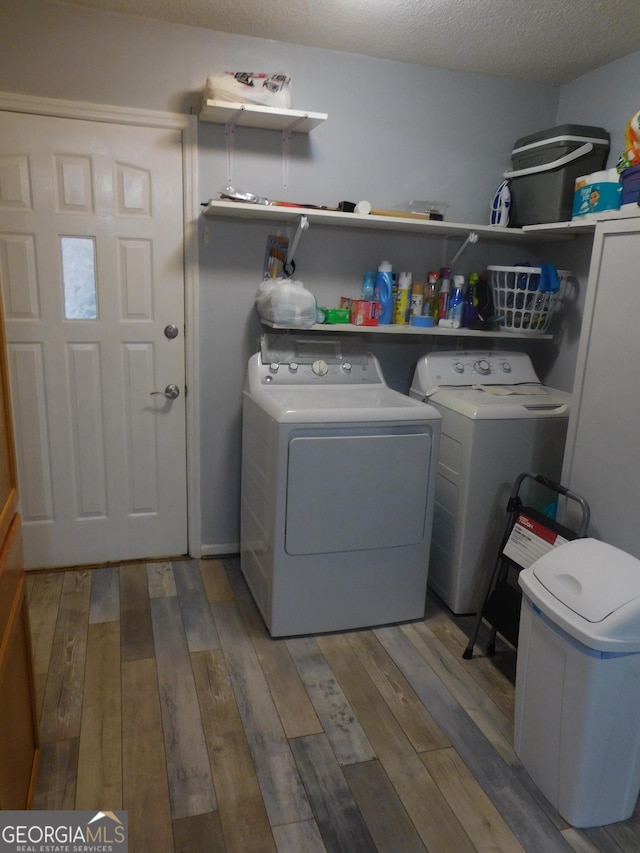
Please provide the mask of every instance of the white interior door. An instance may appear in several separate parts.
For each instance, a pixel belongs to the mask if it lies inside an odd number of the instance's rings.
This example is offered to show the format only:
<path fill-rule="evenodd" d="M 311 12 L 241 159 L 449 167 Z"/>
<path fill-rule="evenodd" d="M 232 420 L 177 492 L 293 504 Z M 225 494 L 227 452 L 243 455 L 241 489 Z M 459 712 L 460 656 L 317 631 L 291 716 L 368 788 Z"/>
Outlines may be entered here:
<path fill-rule="evenodd" d="M 27 567 L 74 565 L 187 553 L 183 218 L 181 133 L 175 130 L 0 112 L 0 266 L 5 312 Z"/>

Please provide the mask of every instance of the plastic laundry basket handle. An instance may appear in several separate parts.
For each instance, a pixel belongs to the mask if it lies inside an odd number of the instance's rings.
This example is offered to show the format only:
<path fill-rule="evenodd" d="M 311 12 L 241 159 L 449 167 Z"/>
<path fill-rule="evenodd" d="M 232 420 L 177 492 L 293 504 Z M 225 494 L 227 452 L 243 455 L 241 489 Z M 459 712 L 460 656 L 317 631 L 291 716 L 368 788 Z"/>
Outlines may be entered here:
<path fill-rule="evenodd" d="M 588 142 L 578 148 L 558 159 L 554 161 L 519 170 L 511 170 L 504 172 L 504 177 L 508 179 L 518 177 L 549 171 L 560 167 L 587 154 L 592 151 L 594 146 L 591 142 Z"/>

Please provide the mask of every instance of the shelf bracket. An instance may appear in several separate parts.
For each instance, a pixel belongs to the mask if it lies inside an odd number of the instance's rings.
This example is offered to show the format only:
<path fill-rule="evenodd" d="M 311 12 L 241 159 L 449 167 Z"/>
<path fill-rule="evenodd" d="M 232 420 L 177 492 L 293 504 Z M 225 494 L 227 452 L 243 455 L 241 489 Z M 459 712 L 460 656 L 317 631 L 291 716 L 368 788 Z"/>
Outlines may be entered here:
<path fill-rule="evenodd" d="M 294 255 L 298 245 L 302 232 L 309 228 L 309 222 L 307 216 L 303 215 L 300 218 L 296 232 L 288 250 L 286 260 L 283 266 L 283 270 L 288 277 L 292 276 L 295 271 L 295 266 Z"/>
<path fill-rule="evenodd" d="M 299 117 L 282 130 L 281 139 L 283 178 L 283 187 L 286 188 L 288 183 L 289 160 L 291 135 L 295 128 L 302 123 L 308 118 L 308 114 L 306 112 L 304 115 Z"/>
<path fill-rule="evenodd" d="M 236 110 L 225 124 L 225 133 L 227 164 L 227 181 L 229 185 L 233 185 L 232 176 L 233 157 L 235 134 L 237 120 L 244 110 L 244 106 Z"/>
<path fill-rule="evenodd" d="M 479 235 L 475 232 L 471 231 L 462 245 L 459 249 L 455 254 L 447 266 L 452 269 L 456 263 L 465 251 L 469 245 L 477 243 L 479 239 Z"/>

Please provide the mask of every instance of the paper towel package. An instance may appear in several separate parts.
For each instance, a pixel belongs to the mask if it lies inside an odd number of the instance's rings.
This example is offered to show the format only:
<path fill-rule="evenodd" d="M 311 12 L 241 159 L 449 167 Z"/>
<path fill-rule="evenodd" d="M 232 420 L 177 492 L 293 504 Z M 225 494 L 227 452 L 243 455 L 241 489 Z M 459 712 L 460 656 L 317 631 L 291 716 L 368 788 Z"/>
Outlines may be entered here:
<path fill-rule="evenodd" d="M 584 221 L 596 219 L 598 214 L 604 211 L 619 209 L 621 202 L 621 194 L 622 188 L 616 167 L 576 178 L 575 185 L 572 219 Z"/>
<path fill-rule="evenodd" d="M 292 83 L 291 76 L 286 72 L 270 73 L 238 72 L 225 72 L 212 73 L 208 76 L 204 97 L 205 101 L 209 99 L 226 102 L 253 104 L 280 109 L 290 109 L 292 105 Z"/>

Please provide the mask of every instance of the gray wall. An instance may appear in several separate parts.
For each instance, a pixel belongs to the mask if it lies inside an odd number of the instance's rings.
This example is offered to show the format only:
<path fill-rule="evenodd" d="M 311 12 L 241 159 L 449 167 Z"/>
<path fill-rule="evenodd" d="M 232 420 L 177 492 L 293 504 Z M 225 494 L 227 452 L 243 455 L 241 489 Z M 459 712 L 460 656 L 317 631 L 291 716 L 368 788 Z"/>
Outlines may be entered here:
<path fill-rule="evenodd" d="M 558 123 L 573 122 L 605 127 L 611 135 L 611 148 L 608 165 L 615 166 L 619 156 L 624 150 L 624 135 L 627 122 L 640 108 L 640 99 L 637 82 L 640 77 L 640 51 L 611 63 L 566 85 L 561 89 L 558 110 Z"/>
<path fill-rule="evenodd" d="M 0 91 L 167 111 L 197 113 L 207 74 L 219 70 L 289 71 L 293 78 L 295 108 L 329 113 L 329 119 L 309 135 L 293 135 L 287 187 L 283 186 L 279 132 L 237 129 L 233 161 L 233 185 L 257 194 L 299 202 L 333 205 L 339 201 L 368 199 L 374 206 L 391 208 L 409 199 L 446 200 L 449 220 L 487 223 L 489 201 L 509 163 L 514 139 L 565 120 L 622 127 L 637 105 L 630 94 L 640 55 L 631 56 L 624 67 L 635 74 L 618 75 L 612 65 L 562 89 L 487 76 L 473 75 L 301 47 L 32 0 L 4 0 L 0 10 Z M 260 331 L 252 303 L 260 279 L 266 236 L 274 230 L 265 224 L 235 223 L 201 217 L 200 234 L 209 226 L 209 244 L 200 243 L 200 285 L 202 484 L 202 536 L 206 553 L 221 553 L 236 548 L 238 540 L 241 392 L 247 358 L 256 349 Z M 461 241 L 381 233 L 345 232 L 330 228 L 312 228 L 303 236 L 297 255 L 298 275 L 324 305 L 337 304 L 338 296 L 358 293 L 363 272 L 387 257 L 397 270 L 408 269 L 421 276 L 453 255 Z M 571 388 L 575 358 L 573 344 L 578 329 L 590 244 L 588 237 L 577 245 L 524 247 L 481 242 L 465 254 L 457 271 L 481 270 L 486 263 L 547 260 L 570 265 L 577 274 L 575 308 L 558 322 L 559 342 L 530 344 L 536 367 L 559 387 Z M 201 202 L 213 197 L 228 180 L 223 127 L 199 123 L 198 152 Z M 377 340 L 371 343 L 392 386 L 406 392 L 416 360 L 430 341 Z M 611 103 L 610 86 L 616 89 L 615 105 Z"/>

